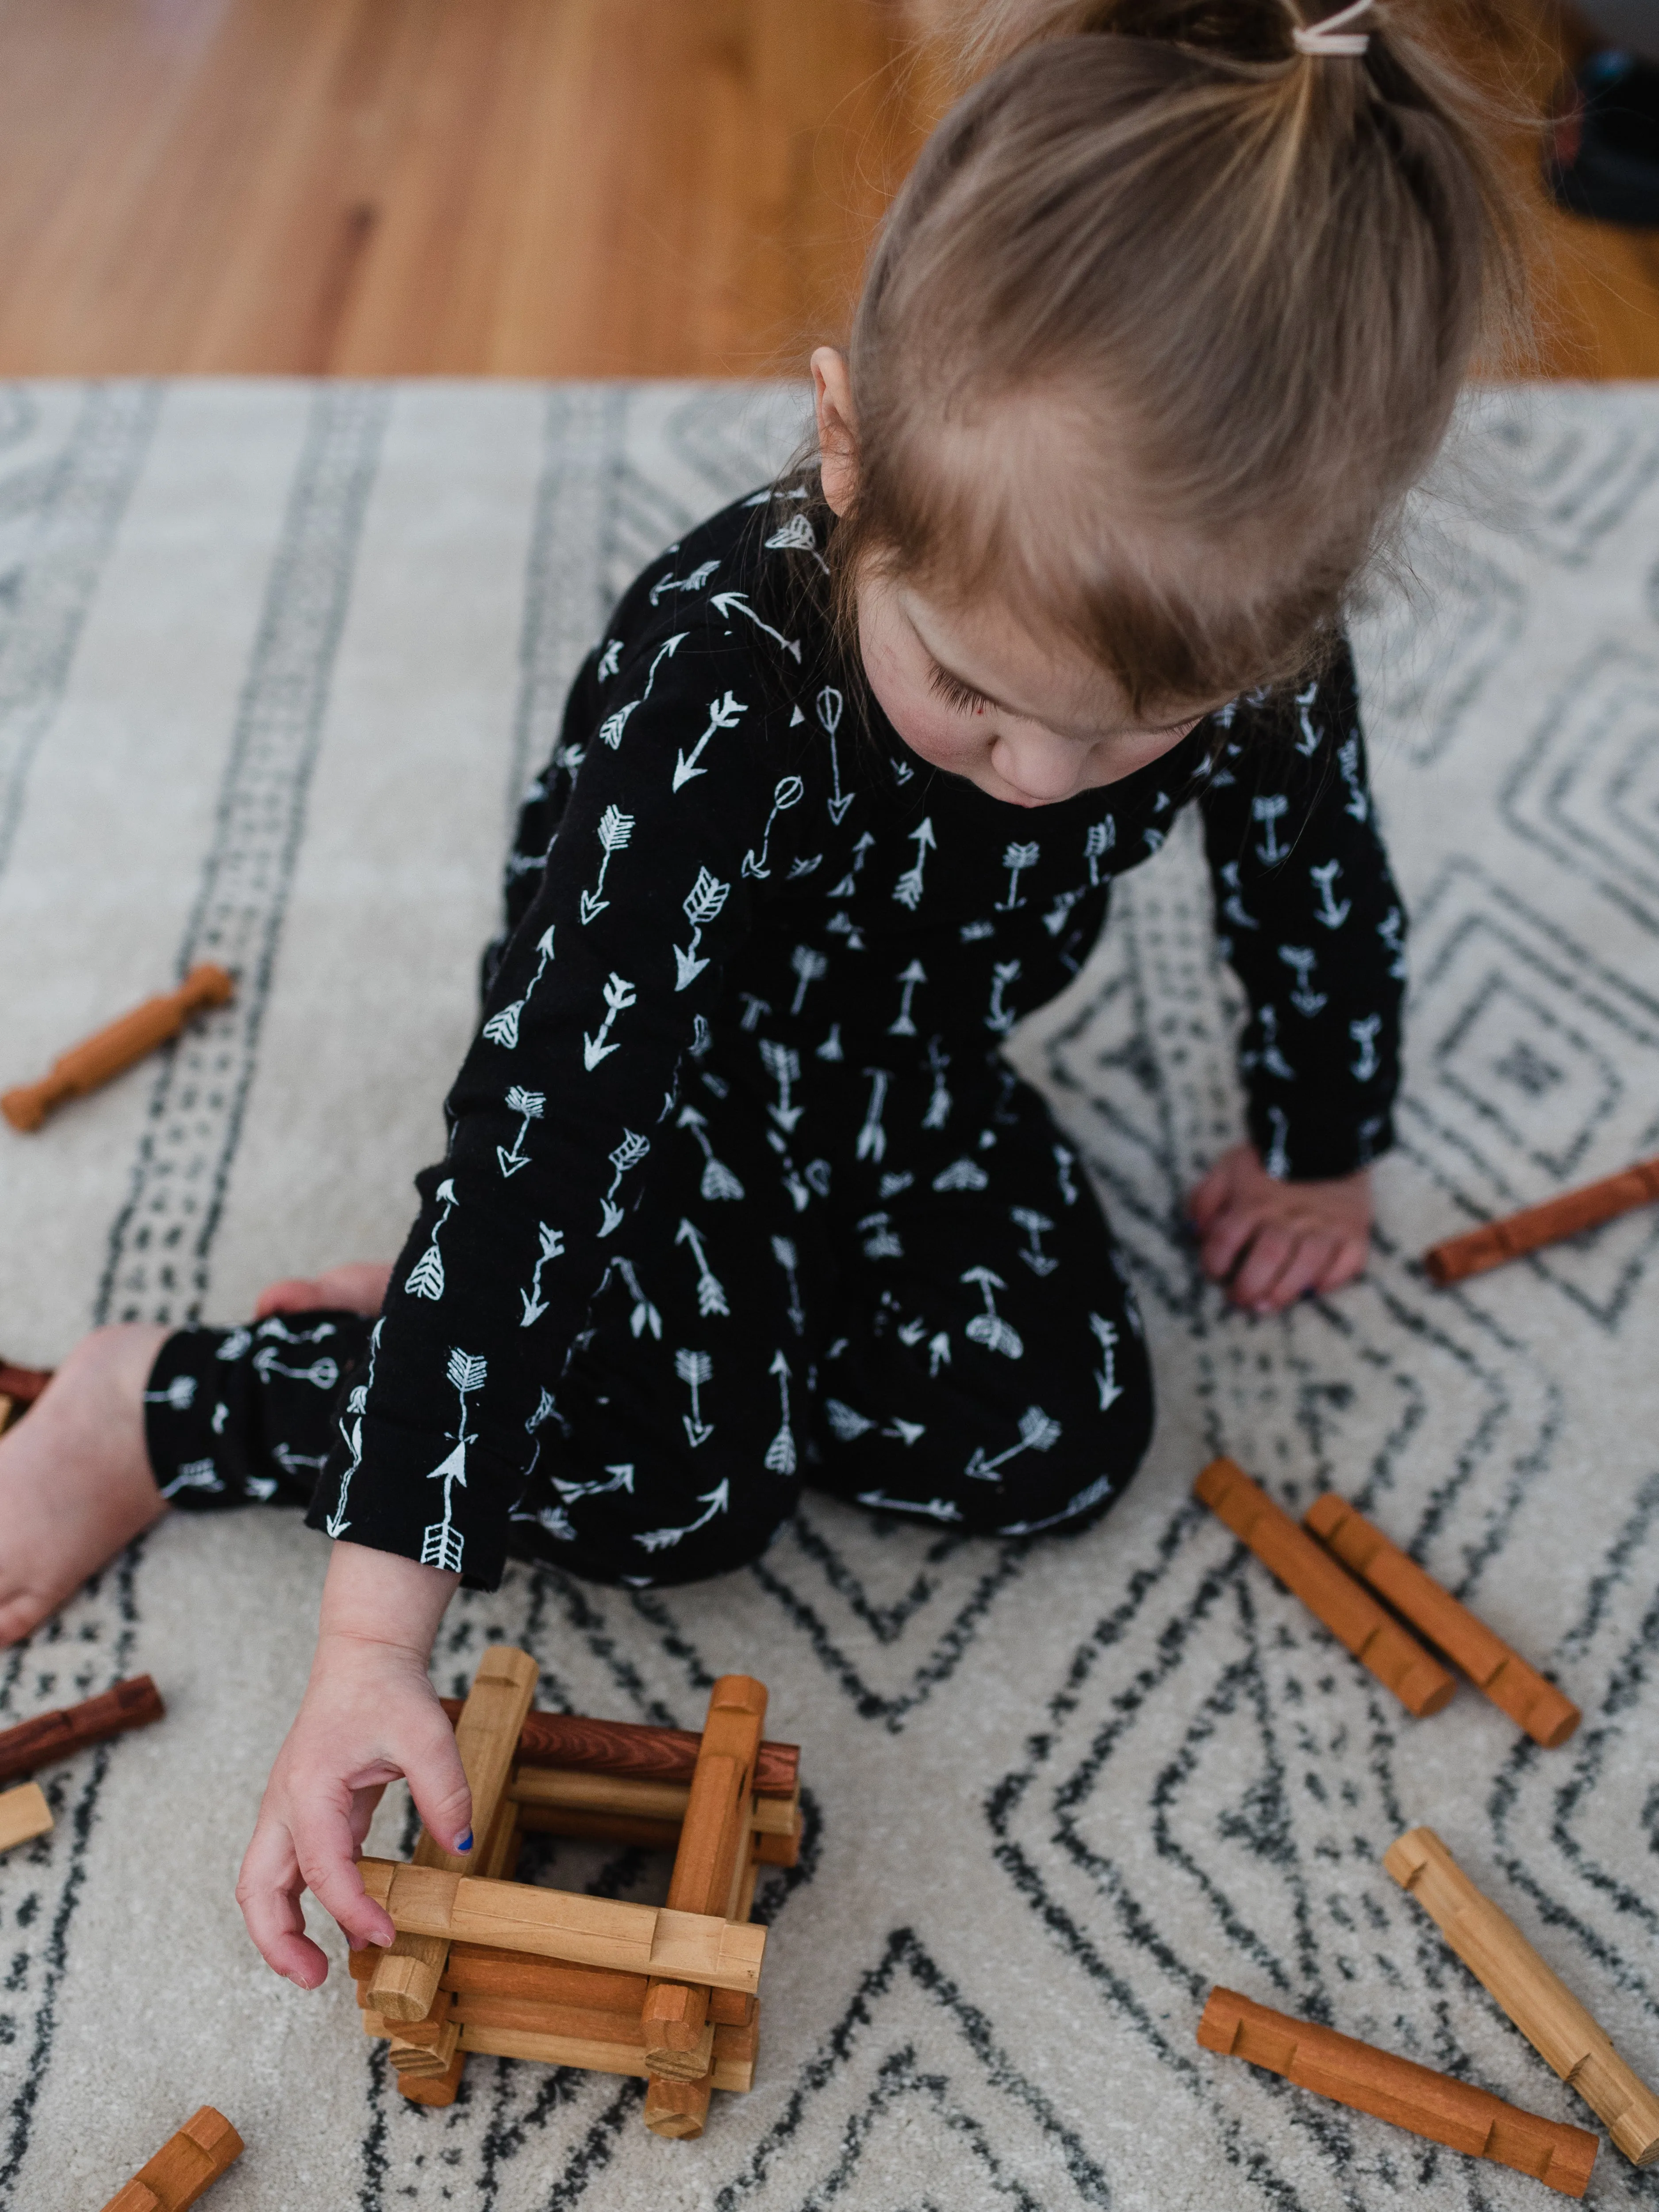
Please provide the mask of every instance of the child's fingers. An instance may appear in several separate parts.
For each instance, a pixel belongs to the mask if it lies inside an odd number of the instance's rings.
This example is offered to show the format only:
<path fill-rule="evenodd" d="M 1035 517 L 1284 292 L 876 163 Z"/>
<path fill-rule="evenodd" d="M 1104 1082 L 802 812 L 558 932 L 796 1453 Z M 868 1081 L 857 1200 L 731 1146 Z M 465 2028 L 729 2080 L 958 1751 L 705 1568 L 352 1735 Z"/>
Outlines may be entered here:
<path fill-rule="evenodd" d="M 1297 1239 L 1294 1249 L 1267 1295 L 1267 1301 L 1274 1310 L 1286 1307 L 1312 1290 L 1322 1286 L 1338 1248 L 1339 1240 L 1329 1234 L 1305 1233 Z"/>
<path fill-rule="evenodd" d="M 1200 1243 L 1200 1261 L 1206 1273 L 1212 1280 L 1226 1281 L 1260 1226 L 1260 1218 L 1252 1209 L 1241 1206 L 1229 1206 L 1212 1219 Z"/>
<path fill-rule="evenodd" d="M 1369 1255 L 1369 1241 L 1364 1238 L 1345 1237 L 1337 1240 L 1335 1249 L 1321 1276 L 1316 1288 L 1322 1293 L 1331 1291 L 1364 1274 Z"/>
<path fill-rule="evenodd" d="M 398 1762 L 405 1774 L 414 1802 L 429 1834 L 442 1848 L 459 1854 L 471 1849 L 471 1798 L 452 1726 L 434 1694 L 422 1701 L 422 1710 L 399 1734 Z"/>
<path fill-rule="evenodd" d="M 394 1941 L 396 1931 L 389 1914 L 366 1894 L 357 1864 L 357 1848 L 346 1802 L 329 1802 L 325 1791 L 308 1792 L 291 1824 L 294 1850 L 301 1881 L 349 1939 L 386 1946 Z"/>
<path fill-rule="evenodd" d="M 1231 1188 L 1231 1180 L 1222 1165 L 1211 1170 L 1188 1194 L 1186 1201 L 1188 1218 L 1201 1233 L 1207 1228 L 1227 1200 Z"/>
<path fill-rule="evenodd" d="M 306 1990 L 318 1986 L 327 1975 L 327 1958 L 305 1934 L 299 1898 L 301 1885 L 297 1857 L 285 1822 L 263 1809 L 240 1871 L 235 1894 L 251 1938 L 268 1966 Z"/>
<path fill-rule="evenodd" d="M 1235 1272 L 1229 1293 L 1234 1304 L 1258 1311 L 1270 1310 L 1270 1294 L 1290 1260 L 1298 1241 L 1294 1231 L 1271 1223 L 1260 1228 Z"/>

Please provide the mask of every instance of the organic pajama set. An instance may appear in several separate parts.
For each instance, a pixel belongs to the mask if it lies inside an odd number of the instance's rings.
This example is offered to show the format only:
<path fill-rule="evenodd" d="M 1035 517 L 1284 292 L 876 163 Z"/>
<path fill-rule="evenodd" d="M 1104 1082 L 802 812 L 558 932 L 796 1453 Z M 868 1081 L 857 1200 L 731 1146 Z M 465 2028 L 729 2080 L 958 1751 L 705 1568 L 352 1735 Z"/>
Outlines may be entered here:
<path fill-rule="evenodd" d="M 755 1559 L 793 1510 L 801 1486 L 967 1532 L 1018 1534 L 1083 1526 L 1122 1492 L 1146 1449 L 1153 1407 L 1142 1328 L 1107 1224 L 1073 1148 L 999 1051 L 1015 1023 L 1069 982 L 1104 924 L 1113 878 L 1155 854 L 1183 805 L 1200 808 L 1223 947 L 1250 1002 L 1240 1048 L 1252 1137 L 1273 1174 L 1305 1179 L 1346 1175 L 1387 1148 L 1396 1075 L 1405 925 L 1375 823 L 1348 654 L 1295 695 L 1240 698 L 1137 775 L 1060 804 L 1028 811 L 995 800 L 910 754 L 867 694 L 820 603 L 822 511 L 811 499 L 765 492 L 718 515 L 646 569 L 574 684 L 558 748 L 526 804 L 507 873 L 507 932 L 487 956 L 484 1018 L 449 1097 L 447 1154 L 417 1179 L 423 1204 L 375 1322 L 334 1311 L 175 1333 L 157 1358 L 146 1405 L 150 1454 L 165 1493 L 185 1507 L 309 1498 L 313 1526 L 495 1584 L 509 1553 L 635 1585 L 700 1579 Z"/>

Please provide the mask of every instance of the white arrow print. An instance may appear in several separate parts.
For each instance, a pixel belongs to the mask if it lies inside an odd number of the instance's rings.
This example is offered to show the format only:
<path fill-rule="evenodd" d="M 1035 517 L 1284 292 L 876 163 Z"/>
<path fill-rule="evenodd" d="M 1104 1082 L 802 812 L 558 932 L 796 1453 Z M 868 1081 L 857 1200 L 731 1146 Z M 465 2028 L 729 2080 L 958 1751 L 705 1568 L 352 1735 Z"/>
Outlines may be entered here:
<path fill-rule="evenodd" d="M 911 867 L 900 877 L 893 892 L 894 899 L 913 912 L 916 909 L 923 895 L 925 864 L 927 852 L 936 847 L 936 841 L 930 817 L 927 817 L 909 836 L 918 846 L 917 856 Z"/>
<path fill-rule="evenodd" d="M 869 850 L 874 846 L 876 840 L 870 832 L 861 834 L 852 851 L 850 868 L 841 882 L 826 895 L 830 899 L 837 900 L 854 896 L 856 891 L 856 878 L 861 870 Z"/>
<path fill-rule="evenodd" d="M 623 1492 L 633 1494 L 635 1472 L 634 1462 L 607 1465 L 605 1471 L 610 1480 L 603 1481 L 570 1482 L 552 1477 L 552 1486 L 567 1504 L 586 1497 Z"/>
<path fill-rule="evenodd" d="M 988 1267 L 980 1267 L 964 1272 L 960 1278 L 963 1282 L 978 1284 L 985 1304 L 985 1312 L 969 1320 L 965 1332 L 969 1339 L 1014 1360 L 1023 1357 L 1024 1344 L 1017 1331 L 996 1312 L 993 1291 L 1007 1288 L 1004 1280 Z"/>
<path fill-rule="evenodd" d="M 530 1121 L 543 1116 L 546 1095 L 514 1085 L 507 1091 L 505 1103 L 509 1111 L 522 1117 L 511 1151 L 498 1145 L 495 1149 L 502 1176 L 509 1179 L 530 1162 L 522 1147 Z"/>
<path fill-rule="evenodd" d="M 542 1271 L 548 1261 L 562 1255 L 564 1248 L 562 1233 L 544 1222 L 538 1222 L 539 1253 L 532 1272 L 532 1284 L 528 1291 L 520 1291 L 522 1314 L 521 1327 L 529 1328 L 548 1310 L 548 1304 L 540 1298 Z"/>
<path fill-rule="evenodd" d="M 602 1201 L 602 1224 L 598 1235 L 603 1238 L 613 1233 L 624 1218 L 623 1211 L 615 1201 L 623 1176 L 646 1157 L 650 1148 L 649 1140 L 638 1133 L 624 1129 L 622 1139 L 608 1156 L 614 1170 L 612 1182 Z"/>
<path fill-rule="evenodd" d="M 868 1158 L 878 1164 L 885 1156 L 886 1137 L 882 1121 L 885 1096 L 890 1079 L 890 1072 L 878 1068 L 863 1071 L 872 1080 L 872 1091 L 866 1117 L 857 1139 L 856 1157 L 861 1160 Z"/>
<path fill-rule="evenodd" d="M 820 951 L 805 945 L 796 945 L 792 952 L 790 964 L 798 979 L 797 989 L 789 1011 L 792 1017 L 801 1014 L 806 993 L 811 983 L 818 980 L 828 971 L 828 960 Z"/>
<path fill-rule="evenodd" d="M 1119 1340 L 1115 1328 L 1110 1322 L 1091 1312 L 1088 1316 L 1089 1324 L 1102 1348 L 1103 1367 L 1094 1374 L 1099 1394 L 1099 1411 L 1105 1412 L 1122 1394 L 1121 1386 L 1116 1385 L 1115 1375 L 1115 1350 Z"/>
<path fill-rule="evenodd" d="M 793 1240 L 775 1234 L 772 1238 L 772 1247 L 776 1261 L 785 1272 L 789 1288 L 790 1302 L 786 1312 L 798 1337 L 803 1334 L 805 1317 L 800 1301 L 797 1276 L 798 1252 Z"/>
<path fill-rule="evenodd" d="M 466 1487 L 465 1457 L 467 1445 L 477 1438 L 466 1430 L 466 1401 L 469 1393 L 483 1389 L 488 1376 L 486 1358 L 471 1355 L 459 1348 L 452 1348 L 447 1370 L 449 1381 L 459 1393 L 460 1409 L 453 1449 L 428 1476 L 443 1480 L 442 1520 L 424 1528 L 421 1562 L 449 1571 L 461 1571 L 465 1540 L 452 1526 L 452 1492 L 454 1483 Z"/>
<path fill-rule="evenodd" d="M 1352 909 L 1351 902 L 1345 900 L 1339 902 L 1334 899 L 1333 888 L 1335 879 L 1341 873 L 1341 863 L 1334 860 L 1322 865 L 1311 866 L 1309 871 L 1310 878 L 1319 889 L 1322 902 L 1314 917 L 1333 932 L 1343 925 Z"/>
<path fill-rule="evenodd" d="M 1089 866 L 1091 887 L 1097 887 L 1099 883 L 1098 864 L 1107 853 L 1112 849 L 1115 842 L 1115 825 L 1114 817 L 1109 814 L 1098 823 L 1091 827 L 1085 834 L 1085 859 Z"/>
<path fill-rule="evenodd" d="M 856 795 L 855 792 L 842 793 L 840 777 L 836 733 L 843 709 L 843 696 L 836 688 L 826 686 L 817 696 L 815 704 L 817 717 L 829 738 L 832 778 L 832 794 L 826 804 L 833 823 L 839 827 Z"/>
<path fill-rule="evenodd" d="M 804 794 L 804 781 L 799 775 L 792 775 L 781 780 L 775 786 L 772 807 L 764 829 L 762 845 L 758 856 L 751 848 L 744 854 L 741 872 L 745 877 L 759 879 L 769 878 L 770 872 L 768 861 L 770 834 L 780 812 L 794 808 Z"/>
<path fill-rule="evenodd" d="M 606 873 L 612 854 L 625 848 L 630 839 L 636 817 L 623 813 L 613 803 L 606 806 L 596 830 L 602 850 L 598 878 L 592 892 L 581 892 L 580 905 L 580 920 L 585 927 L 610 904 L 603 896 Z"/>
<path fill-rule="evenodd" d="M 649 696 L 658 669 L 664 659 L 672 657 L 690 634 L 682 632 L 669 638 L 653 658 L 648 672 L 647 684 L 639 698 L 627 703 L 610 714 L 600 726 L 598 735 L 612 750 L 618 750 L 628 720 Z"/>
<path fill-rule="evenodd" d="M 682 1218 L 675 1238 L 676 1244 L 690 1243 L 698 1272 L 697 1289 L 699 1313 L 701 1317 L 729 1316 L 730 1308 L 722 1286 L 708 1263 L 702 1242 L 699 1233 L 689 1219 Z"/>
<path fill-rule="evenodd" d="M 1277 823 L 1289 810 L 1289 799 L 1281 794 L 1267 794 L 1252 800 L 1252 817 L 1265 825 L 1266 841 L 1255 848 L 1258 860 L 1265 866 L 1273 866 L 1285 859 L 1289 848 L 1279 846 L 1277 838 Z"/>
<path fill-rule="evenodd" d="M 793 1474 L 796 1466 L 796 1451 L 790 1425 L 788 1385 L 791 1370 L 786 1357 L 780 1348 L 775 1354 L 768 1371 L 778 1378 L 781 1401 L 781 1421 L 779 1429 L 769 1446 L 763 1463 L 769 1472 L 784 1476 Z"/>
<path fill-rule="evenodd" d="M 1011 842 L 1004 851 L 1002 865 L 1011 872 L 1007 896 L 1004 901 L 997 902 L 997 911 L 1012 911 L 1026 902 L 1018 894 L 1019 874 L 1038 863 L 1041 848 L 1037 842 Z"/>
<path fill-rule="evenodd" d="M 999 1035 L 1006 1035 L 1013 1028 L 1017 1018 L 1013 1012 L 1006 1008 L 1002 1002 L 1005 990 L 1021 973 L 1021 963 L 1016 959 L 1005 963 L 994 963 L 993 967 L 993 989 L 989 1009 L 985 1018 L 986 1026 Z"/>
<path fill-rule="evenodd" d="M 732 692 L 728 688 L 722 699 L 709 702 L 709 722 L 689 755 L 677 750 L 677 762 L 672 780 L 672 788 L 676 793 L 689 781 L 708 772 L 697 764 L 708 741 L 716 732 L 732 729 L 747 708 L 746 703 L 737 702 Z"/>
<path fill-rule="evenodd" d="M 998 1479 L 998 1471 L 1010 1460 L 1025 1450 L 1048 1451 L 1062 1434 L 1061 1425 L 1035 1405 L 1025 1411 L 1018 1419 L 1019 1441 L 988 1459 L 981 1446 L 975 1448 L 963 1472 L 973 1479 L 994 1481 Z"/>
<path fill-rule="evenodd" d="M 707 1201 L 728 1200 L 741 1201 L 744 1195 L 744 1187 L 737 1176 L 714 1157 L 707 1132 L 706 1117 L 689 1103 L 681 1109 L 676 1127 L 690 1130 L 704 1154 L 704 1166 L 700 1182 L 700 1195 Z"/>
<path fill-rule="evenodd" d="M 681 1416 L 690 1448 L 696 1449 L 714 1433 L 714 1425 L 702 1421 L 700 1407 L 700 1389 L 712 1379 L 712 1361 L 707 1352 L 681 1348 L 675 1352 L 676 1376 L 689 1387 L 690 1396 L 690 1413 Z"/>
<path fill-rule="evenodd" d="M 620 1013 L 636 1004 L 636 994 L 633 985 L 613 971 L 604 987 L 603 994 L 607 1012 L 597 1034 L 583 1036 L 585 1069 L 590 1073 L 607 1056 L 619 1048 L 617 1044 L 607 1042 L 611 1030 Z"/>
<path fill-rule="evenodd" d="M 661 580 L 653 588 L 649 595 L 649 603 L 654 608 L 665 592 L 695 592 L 702 589 L 720 566 L 719 560 L 710 560 L 688 574 L 684 579 L 678 579 L 671 575 Z"/>
<path fill-rule="evenodd" d="M 707 957 L 698 957 L 702 928 L 720 915 L 729 895 L 731 884 L 718 881 L 705 866 L 700 868 L 695 884 L 683 903 L 683 909 L 692 926 L 691 942 L 688 948 L 673 947 L 677 965 L 676 991 L 684 990 L 709 963 Z"/>
<path fill-rule="evenodd" d="M 340 1431 L 351 1454 L 349 1463 L 343 1473 L 335 1512 L 325 1523 L 325 1533 L 337 1539 L 351 1525 L 345 1514 L 351 1480 L 361 1464 L 362 1453 L 362 1421 L 369 1391 L 372 1388 L 383 1322 L 377 1318 L 369 1339 L 368 1367 L 362 1382 L 356 1385 L 349 1393 L 346 1410 L 352 1425 L 348 1430 L 343 1418 L 339 1423 Z"/>
<path fill-rule="evenodd" d="M 787 1134 L 792 1134 L 801 1117 L 805 1106 L 791 1104 L 792 1086 L 800 1079 L 799 1057 L 793 1048 L 763 1039 L 759 1047 L 763 1066 L 779 1088 L 778 1102 L 768 1107 L 769 1117 Z"/>
<path fill-rule="evenodd" d="M 928 979 L 919 959 L 913 959 L 897 977 L 902 988 L 902 1002 L 898 1014 L 886 1032 L 890 1036 L 915 1036 L 917 1032 L 912 1016 L 912 1003 L 916 988 Z"/>
<path fill-rule="evenodd" d="M 744 615 L 758 628 L 775 639 L 799 665 L 801 660 L 801 645 L 766 623 L 748 605 L 745 594 L 735 591 L 714 595 L 710 603 L 723 615 L 727 617 L 734 611 Z"/>
<path fill-rule="evenodd" d="M 538 941 L 538 961 L 535 972 L 524 994 L 484 1024 L 482 1035 L 489 1041 L 509 1049 L 516 1048 L 519 1039 L 520 1018 L 554 954 L 554 929 L 550 926 Z"/>
<path fill-rule="evenodd" d="M 434 1197 L 443 1210 L 434 1226 L 430 1241 L 410 1270 L 404 1285 L 405 1291 L 435 1302 L 443 1296 L 446 1280 L 442 1259 L 439 1246 L 439 1235 L 459 1201 L 452 1179 L 445 1179 L 437 1188 Z"/>
<path fill-rule="evenodd" d="M 711 1492 L 700 1494 L 697 1500 L 708 1509 L 691 1522 L 678 1528 L 668 1528 L 637 1534 L 634 1540 L 647 1550 L 654 1551 L 678 1545 L 684 1537 L 696 1531 L 728 1509 L 729 1485 L 725 1479 Z"/>

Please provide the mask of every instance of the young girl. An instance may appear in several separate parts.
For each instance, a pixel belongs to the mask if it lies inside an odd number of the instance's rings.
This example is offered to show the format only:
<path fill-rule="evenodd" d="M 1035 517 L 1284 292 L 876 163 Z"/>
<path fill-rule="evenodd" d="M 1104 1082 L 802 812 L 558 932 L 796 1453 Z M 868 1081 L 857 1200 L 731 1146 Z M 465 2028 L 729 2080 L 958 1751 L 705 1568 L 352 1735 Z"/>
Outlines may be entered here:
<path fill-rule="evenodd" d="M 525 808 L 480 1030 L 449 1097 L 450 1142 L 398 1264 L 275 1286 L 248 1328 L 109 1332 L 87 1346 L 3 1450 L 12 1494 L 84 1505 L 70 1558 L 40 1534 L 14 1634 L 159 1508 L 296 1494 L 291 1471 L 328 1454 L 310 1516 L 336 1540 L 310 1689 L 272 1778 L 242 1878 L 247 1925 L 269 1963 L 307 1987 L 326 1972 L 298 1910 L 307 1884 L 356 1943 L 392 1940 L 352 1864 L 380 1789 L 403 1772 L 435 1838 L 467 1849 L 468 1792 L 426 1665 L 457 1580 L 491 1588 L 510 1553 L 638 1586 L 706 1577 L 756 1558 L 810 1484 L 878 1510 L 1004 1536 L 1084 1528 L 1121 1493 L 1147 1446 L 1153 1403 L 1139 1319 L 1097 1200 L 1042 1101 L 1000 1058 L 1002 1040 L 1073 975 L 1104 922 L 1113 878 L 1155 853 L 1183 805 L 1201 810 L 1223 945 L 1251 1005 L 1241 1046 L 1250 1132 L 1191 1194 L 1205 1268 L 1257 1313 L 1358 1274 L 1370 1232 L 1367 1165 L 1391 1141 L 1404 926 L 1373 817 L 1342 611 L 1352 583 L 1444 431 L 1503 246 L 1497 195 L 1437 72 L 1367 0 L 1310 27 L 1273 0 L 1007 1 L 979 18 L 994 70 L 939 127 L 884 227 L 847 355 L 814 355 L 818 465 L 714 517 L 640 576 L 574 687 L 559 747 Z"/>

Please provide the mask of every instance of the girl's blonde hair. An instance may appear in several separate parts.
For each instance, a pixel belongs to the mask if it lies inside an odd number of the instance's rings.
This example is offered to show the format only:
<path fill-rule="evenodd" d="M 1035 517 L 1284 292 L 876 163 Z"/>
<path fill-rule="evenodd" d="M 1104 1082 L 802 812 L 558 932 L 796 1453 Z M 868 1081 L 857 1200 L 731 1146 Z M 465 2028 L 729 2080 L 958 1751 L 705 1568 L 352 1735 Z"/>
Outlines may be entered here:
<path fill-rule="evenodd" d="M 1303 17 L 1279 0 L 988 0 L 957 11 L 969 62 L 992 68 L 939 124 L 890 212 L 872 255 L 849 348 L 859 471 L 852 504 L 831 538 L 836 592 L 845 617 L 857 576 L 873 562 L 963 605 L 987 593 L 1084 650 L 1116 678 L 1137 712 L 1218 699 L 1305 667 L 1335 632 L 1351 591 L 1443 437 L 1474 346 L 1518 306 L 1518 263 L 1505 199 L 1461 82 L 1377 4 L 1353 27 L 1370 34 L 1363 58 L 1308 55 L 1293 42 Z"/>

